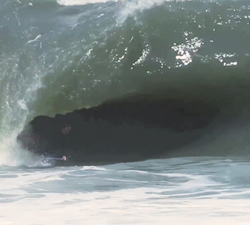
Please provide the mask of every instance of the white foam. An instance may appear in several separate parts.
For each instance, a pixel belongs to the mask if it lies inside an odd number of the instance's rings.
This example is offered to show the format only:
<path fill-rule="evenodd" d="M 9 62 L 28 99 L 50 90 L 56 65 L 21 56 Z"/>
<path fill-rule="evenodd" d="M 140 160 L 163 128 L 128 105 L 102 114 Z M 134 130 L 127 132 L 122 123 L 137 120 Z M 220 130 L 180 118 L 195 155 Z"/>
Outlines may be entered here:
<path fill-rule="evenodd" d="M 69 6 L 78 5 L 84 5 L 92 3 L 98 3 L 115 2 L 128 3 L 131 7 L 129 8 L 138 9 L 144 9 L 152 7 L 154 5 L 161 4 L 164 2 L 177 1 L 175 0 L 133 0 L 135 1 L 127 0 L 57 0 L 57 3 L 61 5 Z M 179 1 L 192 1 L 190 0 L 176 0 Z"/>
<path fill-rule="evenodd" d="M 104 3 L 109 1 L 113 1 L 117 2 L 119 0 L 57 0 L 58 4 L 67 6 L 80 5 L 84 5 L 92 3 Z"/>
<path fill-rule="evenodd" d="M 122 9 L 118 16 L 117 21 L 118 24 L 122 24 L 129 16 L 135 16 L 136 13 L 148 9 L 152 8 L 152 7 L 161 5 L 166 2 L 179 1 L 179 2 L 186 1 L 190 1 L 188 0 L 135 0 L 131 1 L 127 0 L 123 0 L 125 1 L 120 1 L 123 5 Z"/>
<path fill-rule="evenodd" d="M 97 3 L 116 2 L 118 2 L 122 4 L 121 10 L 117 19 L 118 24 L 123 23 L 127 18 L 128 17 L 132 15 L 135 15 L 136 12 L 145 10 L 150 8 L 154 6 L 160 5 L 166 2 L 177 1 L 181 2 L 184 1 L 191 1 L 189 0 L 57 0 L 57 3 L 61 5 L 68 6 L 79 5 L 83 5 Z"/>
<path fill-rule="evenodd" d="M 136 173 L 147 174 L 150 172 L 138 170 L 126 170 L 123 172 L 129 172 Z"/>
<path fill-rule="evenodd" d="M 15 140 L 15 136 L 14 132 L 11 136 L 5 137 L 4 138 L 4 139 L 0 141 L 0 166 L 17 166 L 19 163 L 19 158 L 21 151 L 22 150 L 18 151 L 17 148 L 18 148 L 17 144 Z"/>
<path fill-rule="evenodd" d="M 18 173 L 17 171 L 13 172 L 9 171 L 5 171 L 4 176 L 2 175 L 0 179 L 1 182 L 0 191 L 1 194 L 13 194 L 17 196 L 17 197 L 20 195 L 25 196 L 23 195 L 27 194 L 27 190 L 30 186 L 31 187 L 37 183 L 37 182 L 41 183 L 51 181 L 63 180 L 65 179 L 61 176 L 68 173 L 68 171 L 59 171 L 47 172 L 46 170 L 43 172 L 33 172 L 35 171 Z"/>
<path fill-rule="evenodd" d="M 208 225 L 212 224 L 243 225 L 249 224 L 250 216 L 248 210 L 250 207 L 250 200 L 208 199 L 191 199 L 187 200 L 179 199 L 170 199 L 166 196 L 161 196 L 154 194 L 148 194 L 155 189 L 140 188 L 142 189 L 134 189 L 111 192 L 97 192 L 77 194 L 46 194 L 46 196 L 38 198 L 27 197 L 15 202 L 0 204 L 1 208 L 0 214 L 1 224 L 38 225 L 49 224 L 52 222 L 59 225 L 74 224 L 82 224 L 82 220 L 86 224 L 100 225 L 98 224 L 107 225 L 128 224 L 139 225 L 158 224 L 162 225 L 169 224 L 167 225 L 183 224 L 190 225 L 197 224 Z"/>
<path fill-rule="evenodd" d="M 103 171 L 108 170 L 106 168 L 94 166 L 85 166 L 80 170 L 98 170 Z"/>

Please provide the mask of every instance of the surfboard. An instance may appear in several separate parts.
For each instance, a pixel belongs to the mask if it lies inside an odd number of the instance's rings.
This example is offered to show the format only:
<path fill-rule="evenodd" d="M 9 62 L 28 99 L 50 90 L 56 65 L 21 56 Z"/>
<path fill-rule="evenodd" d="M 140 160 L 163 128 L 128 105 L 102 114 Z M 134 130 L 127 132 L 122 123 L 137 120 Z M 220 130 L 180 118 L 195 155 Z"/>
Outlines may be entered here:
<path fill-rule="evenodd" d="M 42 161 L 46 162 L 61 161 L 67 161 L 67 157 L 65 156 L 64 156 L 60 158 L 52 157 L 43 157 Z"/>

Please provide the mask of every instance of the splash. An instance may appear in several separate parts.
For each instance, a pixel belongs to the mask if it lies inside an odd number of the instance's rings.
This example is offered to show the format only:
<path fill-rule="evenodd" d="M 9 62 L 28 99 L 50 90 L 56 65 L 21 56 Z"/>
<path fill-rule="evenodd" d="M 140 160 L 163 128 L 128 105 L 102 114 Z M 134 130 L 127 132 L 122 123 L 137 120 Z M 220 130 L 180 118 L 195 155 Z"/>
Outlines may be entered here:
<path fill-rule="evenodd" d="M 16 132 L 11 132 L 13 133 L 9 136 L 3 136 L 2 140 L 0 142 L 0 166 L 13 166 L 30 165 L 34 163 L 36 161 L 35 160 L 34 156 L 30 153 L 22 149 L 18 143 L 16 141 Z"/>
<path fill-rule="evenodd" d="M 122 5 L 121 10 L 118 17 L 117 18 L 117 22 L 119 25 L 124 23 L 125 20 L 129 17 L 136 17 L 137 12 L 138 13 L 156 6 L 159 6 L 167 2 L 186 2 L 191 0 L 141 0 L 129 1 L 123 0 L 125 1 L 120 1 Z"/>
<path fill-rule="evenodd" d="M 36 100 L 36 91 L 42 87 L 42 79 L 44 74 L 41 65 L 33 59 L 31 58 L 29 63 L 23 71 L 21 70 L 22 64 L 22 57 L 24 57 L 23 52 L 16 48 L 16 53 L 13 55 L 9 54 L 4 56 L 5 60 L 0 63 L 2 70 L 0 75 L 1 87 L 1 101 L 0 116 L 1 114 L 0 123 L 0 166 L 9 166 L 32 165 L 37 162 L 36 156 L 22 149 L 20 145 L 16 142 L 16 138 L 25 125 L 28 117 L 32 113 L 29 109 L 29 105 Z M 27 74 L 31 74 L 33 76 L 27 76 Z M 33 54 L 30 51 L 29 54 Z"/>

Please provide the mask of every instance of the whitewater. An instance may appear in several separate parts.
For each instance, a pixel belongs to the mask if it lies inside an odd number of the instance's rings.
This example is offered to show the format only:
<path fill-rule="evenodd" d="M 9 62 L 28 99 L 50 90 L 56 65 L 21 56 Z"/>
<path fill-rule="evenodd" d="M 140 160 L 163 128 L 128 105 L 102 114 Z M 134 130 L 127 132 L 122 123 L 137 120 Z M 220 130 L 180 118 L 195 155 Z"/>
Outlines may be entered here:
<path fill-rule="evenodd" d="M 1 224 L 13 224 L 40 225 L 53 223 L 60 224 L 149 224 L 153 223 L 162 224 L 174 224 L 178 223 L 193 224 L 249 224 L 250 191 L 249 186 L 249 160 L 238 158 L 185 158 L 179 159 L 175 158 L 167 160 L 155 160 L 136 163 L 131 163 L 112 165 L 101 167 L 90 166 L 86 167 L 57 168 L 47 169 L 9 168 L 1 168 L 0 178 L 1 182 L 1 209 L 0 214 Z"/>
<path fill-rule="evenodd" d="M 0 9 L 0 225 L 88 224 L 99 225 L 130 224 L 134 225 L 163 224 L 209 224 L 245 225 L 250 224 L 250 163 L 250 131 L 249 103 L 250 93 L 250 47 L 249 43 L 250 27 L 250 7 L 248 1 L 207 0 L 203 1 L 189 0 L 178 1 L 160 0 L 30 0 L 2 0 Z M 66 152 L 68 159 L 78 158 L 91 158 L 91 162 L 64 164 L 57 165 L 42 161 L 42 150 L 56 154 L 62 145 L 49 132 L 58 128 L 52 123 L 59 114 L 63 124 L 68 112 L 74 119 L 74 110 L 97 108 L 104 120 L 78 121 L 72 120 L 72 139 L 65 143 L 71 146 Z M 47 132 L 51 138 L 41 139 L 52 144 L 44 147 L 38 144 L 30 151 L 17 139 L 18 135 L 30 127 L 40 135 Z M 139 110 L 135 106 L 145 106 L 144 102 L 155 108 L 150 115 Z M 128 107 L 123 117 L 115 116 L 116 109 Z M 51 119 L 51 127 L 41 120 L 42 116 Z M 167 117 L 157 106 L 167 107 Z M 106 101 L 116 99 L 114 103 L 106 107 Z M 93 111 L 88 111 L 90 118 L 96 116 Z M 112 157 L 112 164 L 103 161 Z M 172 143 L 167 147 L 165 137 Z M 71 140 L 83 140 L 77 144 Z M 130 106 L 131 95 L 134 101 Z M 113 142 L 114 149 L 109 149 Z M 102 137 L 103 131 L 107 136 Z"/>

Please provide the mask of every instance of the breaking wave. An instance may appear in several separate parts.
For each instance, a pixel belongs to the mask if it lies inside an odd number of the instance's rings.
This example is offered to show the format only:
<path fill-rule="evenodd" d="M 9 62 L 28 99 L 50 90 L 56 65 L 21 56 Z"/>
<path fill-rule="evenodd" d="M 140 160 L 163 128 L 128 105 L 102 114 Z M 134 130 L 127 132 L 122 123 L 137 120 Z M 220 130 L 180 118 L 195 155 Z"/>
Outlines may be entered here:
<path fill-rule="evenodd" d="M 4 0 L 0 7 L 0 85 L 1 89 L 0 102 L 0 153 L 6 164 L 13 160 L 18 145 L 14 139 L 29 122 L 40 116 L 48 116 L 53 117 L 58 114 L 66 114 L 78 109 L 89 108 L 102 105 L 106 102 L 133 96 L 137 99 L 142 94 L 180 103 L 186 111 L 202 115 L 210 110 L 217 113 L 210 122 L 215 126 L 227 124 L 226 131 L 231 131 L 236 139 L 245 139 L 236 145 L 237 149 L 248 146 L 247 131 L 249 116 L 249 67 L 250 63 L 249 26 L 249 16 L 250 8 L 247 1 L 166 1 L 160 0 L 148 1 L 113 1 L 97 0 L 19 1 Z M 234 127 L 245 132 L 235 131 Z M 208 136 L 214 132 L 210 130 Z M 219 128 L 219 133 L 224 132 Z"/>

